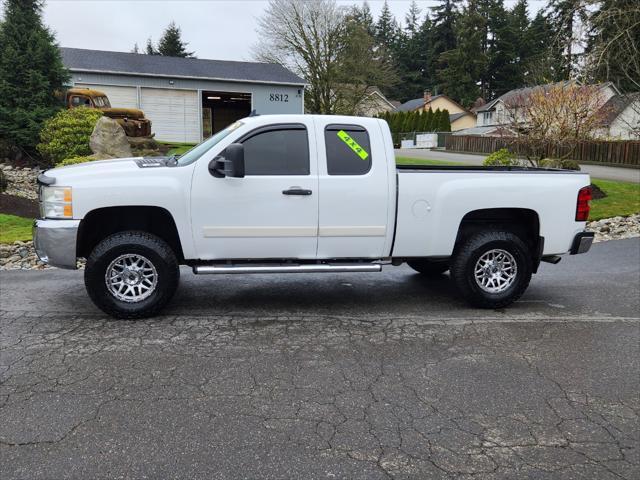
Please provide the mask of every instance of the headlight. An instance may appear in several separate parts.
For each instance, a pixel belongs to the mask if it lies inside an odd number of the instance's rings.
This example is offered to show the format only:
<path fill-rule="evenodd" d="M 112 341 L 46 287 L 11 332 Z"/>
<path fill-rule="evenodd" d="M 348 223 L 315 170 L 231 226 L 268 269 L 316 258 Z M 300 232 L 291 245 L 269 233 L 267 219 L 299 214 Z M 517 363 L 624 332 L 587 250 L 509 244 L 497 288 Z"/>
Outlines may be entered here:
<path fill-rule="evenodd" d="M 72 187 L 43 187 L 41 194 L 41 216 L 44 218 L 73 218 L 72 201 Z"/>

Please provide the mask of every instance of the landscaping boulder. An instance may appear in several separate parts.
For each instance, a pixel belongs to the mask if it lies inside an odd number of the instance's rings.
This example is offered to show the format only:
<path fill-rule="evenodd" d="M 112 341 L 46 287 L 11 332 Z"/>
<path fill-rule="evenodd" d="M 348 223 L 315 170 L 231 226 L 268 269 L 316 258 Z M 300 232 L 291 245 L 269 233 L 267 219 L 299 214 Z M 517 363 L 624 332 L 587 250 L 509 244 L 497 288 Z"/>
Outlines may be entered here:
<path fill-rule="evenodd" d="M 103 116 L 98 121 L 91 135 L 89 143 L 90 147 L 94 154 L 93 158 L 115 158 L 132 157 L 132 152 L 130 146 L 123 128 L 114 120 Z"/>

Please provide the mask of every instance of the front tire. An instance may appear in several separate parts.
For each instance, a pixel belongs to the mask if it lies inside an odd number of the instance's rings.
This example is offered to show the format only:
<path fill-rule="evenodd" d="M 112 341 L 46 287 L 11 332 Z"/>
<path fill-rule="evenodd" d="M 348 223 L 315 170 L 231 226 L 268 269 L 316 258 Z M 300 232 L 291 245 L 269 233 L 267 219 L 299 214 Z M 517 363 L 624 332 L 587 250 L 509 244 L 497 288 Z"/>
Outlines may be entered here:
<path fill-rule="evenodd" d="M 173 297 L 179 282 L 179 266 L 175 254 L 165 241 L 154 235 L 142 232 L 129 231 L 117 233 L 106 238 L 95 247 L 87 260 L 84 277 L 87 291 L 94 304 L 104 312 L 118 319 L 136 319 L 149 317 L 158 313 Z"/>
<path fill-rule="evenodd" d="M 486 231 L 471 236 L 457 248 L 452 260 L 450 272 L 454 284 L 468 302 L 476 307 L 493 309 L 506 307 L 521 297 L 528 286 L 532 275 L 532 259 L 530 251 L 526 244 L 515 234 L 505 231 Z"/>

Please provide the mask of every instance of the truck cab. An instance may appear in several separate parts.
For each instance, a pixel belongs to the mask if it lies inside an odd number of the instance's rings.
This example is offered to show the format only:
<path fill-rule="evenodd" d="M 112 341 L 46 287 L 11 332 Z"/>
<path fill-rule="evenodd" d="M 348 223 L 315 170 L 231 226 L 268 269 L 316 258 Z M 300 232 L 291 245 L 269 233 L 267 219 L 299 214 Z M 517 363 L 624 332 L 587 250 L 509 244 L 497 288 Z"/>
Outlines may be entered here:
<path fill-rule="evenodd" d="M 137 318 L 157 313 L 169 300 L 179 281 L 179 264 L 190 266 L 195 274 L 223 274 L 381 271 L 382 267 L 406 263 L 421 274 L 441 276 L 446 270 L 460 291 L 473 305 L 488 308 L 504 307 L 521 296 L 541 261 L 557 262 L 563 253 L 583 253 L 591 245 L 592 235 L 584 231 L 589 199 L 589 175 L 574 172 L 524 168 L 434 167 L 396 167 L 390 130 L 383 120 L 361 117 L 302 115 L 251 116 L 229 126 L 178 158 L 140 158 L 111 160 L 49 170 L 40 177 L 43 218 L 36 223 L 35 241 L 38 254 L 51 264 L 75 269 L 77 258 L 87 258 L 85 281 L 90 296 L 103 311 L 118 317 Z"/>

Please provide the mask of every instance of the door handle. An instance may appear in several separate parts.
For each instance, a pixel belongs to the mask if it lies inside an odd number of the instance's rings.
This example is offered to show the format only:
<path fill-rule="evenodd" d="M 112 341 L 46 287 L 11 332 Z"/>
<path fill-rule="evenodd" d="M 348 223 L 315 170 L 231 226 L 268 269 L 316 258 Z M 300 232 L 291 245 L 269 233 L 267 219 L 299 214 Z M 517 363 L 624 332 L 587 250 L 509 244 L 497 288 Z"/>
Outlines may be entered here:
<path fill-rule="evenodd" d="M 290 195 L 307 196 L 312 194 L 312 191 L 307 189 L 303 189 L 299 187 L 290 187 L 289 189 L 285 190 L 282 191 L 282 194 L 286 195 Z"/>

